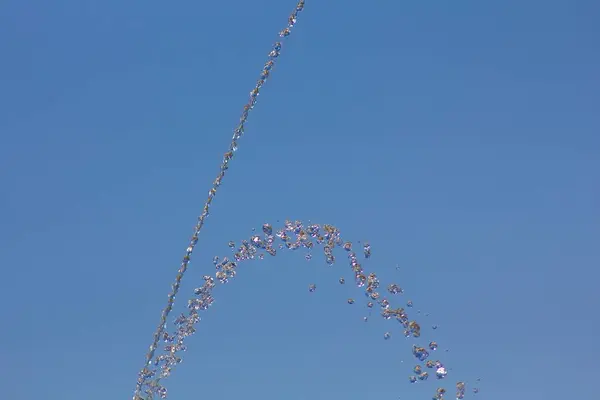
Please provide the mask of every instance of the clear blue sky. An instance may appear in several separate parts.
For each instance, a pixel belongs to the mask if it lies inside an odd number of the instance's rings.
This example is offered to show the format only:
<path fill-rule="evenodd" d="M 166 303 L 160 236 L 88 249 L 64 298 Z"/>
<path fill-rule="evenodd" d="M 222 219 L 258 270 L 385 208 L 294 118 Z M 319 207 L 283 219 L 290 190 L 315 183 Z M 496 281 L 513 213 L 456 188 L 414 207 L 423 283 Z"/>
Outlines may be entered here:
<path fill-rule="evenodd" d="M 213 273 L 212 256 L 229 254 L 227 241 L 244 239 L 264 222 L 289 218 L 336 224 L 348 240 L 369 240 L 374 256 L 365 266 L 379 274 L 384 284 L 396 282 L 406 290 L 398 306 L 410 298 L 421 311 L 425 338 L 436 337 L 450 369 L 449 381 L 482 379 L 479 399 L 585 399 L 596 394 L 598 364 L 600 228 L 600 76 L 600 4 L 596 1 L 309 1 L 248 124 L 240 148 L 212 209 L 177 304 L 181 307 L 205 273 Z M 296 1 L 27 1 L 7 0 L 0 7 L 0 296 L 3 301 L 0 361 L 3 400 L 97 400 L 129 399 L 180 259 L 238 117 L 279 30 L 283 27 Z M 167 382 L 171 399 L 372 399 L 407 400 L 430 399 L 437 382 L 409 385 L 410 341 L 400 337 L 397 324 L 377 319 L 364 324 L 362 304 L 347 305 L 347 297 L 361 298 L 360 290 L 336 284 L 339 277 L 350 273 L 345 262 L 328 269 L 320 256 L 307 263 L 299 253 L 245 265 L 234 282 L 218 290 L 216 304 L 206 313 L 180 367 Z M 311 282 L 318 285 L 316 293 L 307 293 Z M 392 330 L 392 340 L 383 340 L 384 331 Z"/>

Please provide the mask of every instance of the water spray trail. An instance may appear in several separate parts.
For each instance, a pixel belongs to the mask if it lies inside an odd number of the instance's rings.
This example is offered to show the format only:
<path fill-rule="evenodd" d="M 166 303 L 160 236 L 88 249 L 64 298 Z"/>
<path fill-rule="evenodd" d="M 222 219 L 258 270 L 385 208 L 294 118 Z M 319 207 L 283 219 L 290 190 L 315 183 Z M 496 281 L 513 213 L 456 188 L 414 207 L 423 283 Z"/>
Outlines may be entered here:
<path fill-rule="evenodd" d="M 214 181 L 210 190 L 202 212 L 195 227 L 194 232 L 187 248 L 168 298 L 167 306 L 163 309 L 159 323 L 153 337 L 153 341 L 146 356 L 144 367 L 139 373 L 133 400 L 144 400 L 141 396 L 142 387 L 151 376 L 147 367 L 152 361 L 160 339 L 163 334 L 168 317 L 173 307 L 175 298 L 179 290 L 181 282 L 187 270 L 192 253 L 198 241 L 199 234 L 209 213 L 210 206 L 220 186 L 235 152 L 238 148 L 238 141 L 242 136 L 249 113 L 255 105 L 260 91 L 267 80 L 281 52 L 282 43 L 278 41 L 273 46 L 255 87 L 250 93 L 250 99 L 244 107 L 239 123 L 234 132 L 228 151 L 224 154 L 219 173 Z M 288 37 L 296 23 L 298 15 L 304 8 L 305 0 L 300 0 L 289 17 L 287 26 L 278 35 L 283 39 Z"/>
<path fill-rule="evenodd" d="M 304 224 L 300 221 L 287 220 L 283 227 L 276 229 L 271 224 L 265 223 L 262 228 L 262 233 L 253 233 L 249 239 L 243 240 L 237 245 L 233 242 L 228 243 L 233 253 L 231 261 L 228 257 L 214 257 L 213 262 L 217 272 L 213 275 L 204 275 L 202 285 L 194 290 L 195 296 L 188 301 L 186 313 L 181 313 L 174 321 L 173 329 L 164 332 L 162 339 L 164 343 L 152 366 L 145 371 L 154 378 L 144 385 L 144 394 L 151 400 L 155 394 L 162 399 L 167 398 L 167 388 L 160 382 L 171 375 L 174 369 L 182 360 L 182 353 L 186 351 L 186 338 L 193 335 L 201 318 L 200 314 L 210 308 L 214 301 L 214 289 L 220 284 L 225 284 L 236 277 L 240 265 L 247 260 L 263 259 L 266 254 L 274 256 L 281 250 L 287 250 L 304 252 L 306 260 L 312 260 L 314 251 L 321 248 L 327 265 L 332 266 L 336 261 L 335 251 L 341 249 L 345 251 L 351 272 L 351 276 L 338 278 L 341 285 L 348 283 L 362 289 L 366 298 L 364 302 L 369 313 L 373 310 L 386 320 L 396 321 L 404 337 L 412 339 L 411 354 L 417 360 L 408 378 L 409 382 L 414 383 L 427 381 L 430 375 L 440 382 L 447 383 L 448 370 L 440 360 L 428 359 L 438 348 L 438 342 L 423 338 L 421 325 L 415 320 L 411 320 L 407 309 L 401 307 L 393 308 L 392 297 L 402 297 L 403 290 L 398 284 L 390 284 L 384 289 L 375 273 L 367 273 L 362 263 L 371 258 L 371 246 L 367 243 L 357 246 L 348 241 L 343 240 L 338 229 L 331 225 Z M 466 383 L 459 380 L 456 384 L 456 400 L 464 399 Z M 448 391 L 443 387 L 438 387 L 431 398 L 435 400 L 445 400 L 444 394 Z M 313 283 L 308 286 L 308 292 L 316 292 L 317 286 Z M 388 340 L 393 336 L 389 330 L 383 334 L 383 339 Z M 359 302 L 353 298 L 345 300 L 350 306 Z M 412 301 L 407 301 L 406 308 L 412 308 Z M 418 344 L 421 340 L 426 340 L 426 345 Z"/>

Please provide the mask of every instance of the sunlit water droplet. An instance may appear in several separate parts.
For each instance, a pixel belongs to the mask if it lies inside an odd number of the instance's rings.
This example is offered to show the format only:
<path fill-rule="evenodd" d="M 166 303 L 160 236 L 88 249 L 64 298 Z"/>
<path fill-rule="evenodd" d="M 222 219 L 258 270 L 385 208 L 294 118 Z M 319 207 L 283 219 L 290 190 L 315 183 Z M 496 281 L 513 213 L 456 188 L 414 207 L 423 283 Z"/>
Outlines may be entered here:
<path fill-rule="evenodd" d="M 439 367 L 436 371 L 436 377 L 439 379 L 444 379 L 447 375 L 448 372 L 447 371 L 445 367 Z"/>

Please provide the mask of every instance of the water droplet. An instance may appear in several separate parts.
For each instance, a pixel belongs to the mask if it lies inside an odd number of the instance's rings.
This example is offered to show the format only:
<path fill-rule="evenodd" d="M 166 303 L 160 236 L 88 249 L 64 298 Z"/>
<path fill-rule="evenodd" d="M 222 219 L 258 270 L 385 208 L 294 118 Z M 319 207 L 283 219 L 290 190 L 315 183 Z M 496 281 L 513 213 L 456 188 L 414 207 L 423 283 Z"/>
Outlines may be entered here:
<path fill-rule="evenodd" d="M 439 379 L 443 379 L 446 377 L 448 372 L 447 372 L 446 368 L 442 366 L 443 367 L 439 367 L 436 371 L 436 377 Z"/>
<path fill-rule="evenodd" d="M 354 304 L 355 300 L 354 302 L 354 299 L 350 298 L 347 300 L 348 304 Z"/>
<path fill-rule="evenodd" d="M 426 360 L 429 356 L 429 354 L 427 350 L 425 348 L 416 346 L 417 345 L 413 345 L 413 347 L 412 351 L 414 356 L 421 361 L 422 361 Z"/>
<path fill-rule="evenodd" d="M 403 292 L 402 288 L 401 288 L 396 284 L 390 284 L 387 289 L 389 293 L 394 294 L 402 294 Z"/>
<path fill-rule="evenodd" d="M 370 258 L 371 254 L 371 246 L 367 243 L 365 243 L 363 247 L 364 255 L 365 258 Z"/>
<path fill-rule="evenodd" d="M 384 335 L 384 339 L 387 340 L 391 338 L 391 334 L 390 332 L 386 332 Z"/>
<path fill-rule="evenodd" d="M 456 399 L 459 400 L 464 399 L 466 388 L 466 386 L 464 382 L 457 382 L 456 385 Z"/>
<path fill-rule="evenodd" d="M 263 231 L 265 235 L 271 236 L 273 231 L 272 232 L 272 228 L 271 224 L 265 223 L 262 228 Z"/>
<path fill-rule="evenodd" d="M 316 288 L 316 285 L 315 284 L 311 284 L 310 286 L 309 284 L 309 292 L 315 292 Z"/>

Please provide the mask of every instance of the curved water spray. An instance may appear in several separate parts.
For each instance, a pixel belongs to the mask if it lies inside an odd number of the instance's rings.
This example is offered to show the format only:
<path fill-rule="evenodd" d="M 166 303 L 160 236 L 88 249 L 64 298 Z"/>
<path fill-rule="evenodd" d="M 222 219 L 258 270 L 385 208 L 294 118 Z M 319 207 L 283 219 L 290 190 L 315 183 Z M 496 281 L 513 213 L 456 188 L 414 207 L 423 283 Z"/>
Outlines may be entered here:
<path fill-rule="evenodd" d="M 256 259 L 263 259 L 265 255 L 276 256 L 279 250 L 304 250 L 306 259 L 312 259 L 314 251 L 321 248 L 326 264 L 331 266 L 336 262 L 335 249 L 340 248 L 345 251 L 352 276 L 349 280 L 353 281 L 358 288 L 363 288 L 368 309 L 379 308 L 382 319 L 398 321 L 405 337 L 419 338 L 421 334 L 421 325 L 416 321 L 410 319 L 407 310 L 402 307 L 394 308 L 383 292 L 391 296 L 403 294 L 402 288 L 396 284 L 389 284 L 384 291 L 376 274 L 366 272 L 352 242 L 343 240 L 339 230 L 333 225 L 304 224 L 299 221 L 292 221 L 287 220 L 282 228 L 275 230 L 271 224 L 263 224 L 262 234 L 254 234 L 236 246 L 234 242 L 230 242 L 229 246 L 234 252 L 232 259 L 214 257 L 213 262 L 216 269 L 214 276 L 208 275 L 203 276 L 204 283 L 193 291 L 195 296 L 187 302 L 187 312 L 179 315 L 174 321 L 174 328 L 169 332 L 164 332 L 162 338 L 164 343 L 158 355 L 144 373 L 152 378 L 145 387 L 145 393 L 148 399 L 155 395 L 165 399 L 168 391 L 161 383 L 162 379 L 169 377 L 175 366 L 182 361 L 182 353 L 186 351 L 186 338 L 194 334 L 201 319 L 200 313 L 210 308 L 214 301 L 213 293 L 218 284 L 226 284 L 237 275 L 238 268 L 245 261 Z M 440 381 L 447 377 L 447 369 L 440 360 L 428 360 L 431 353 L 438 349 L 436 341 L 430 341 L 427 346 L 412 345 L 411 351 L 416 360 L 425 364 L 415 366 L 409 379 L 411 383 L 428 380 L 430 373 Z M 458 382 L 455 386 L 457 399 L 463 399 L 465 395 L 465 382 Z M 371 246 L 366 242 L 360 249 L 363 260 L 371 257 Z M 446 392 L 446 388 L 438 387 L 433 395 L 433 399 L 441 400 Z M 346 300 L 350 304 L 356 303 L 353 297 Z M 315 285 L 309 285 L 309 291 L 315 291 Z M 344 284 L 348 280 L 340 278 L 339 283 Z M 387 331 L 383 337 L 387 339 L 391 336 Z"/>
<path fill-rule="evenodd" d="M 268 78 L 280 54 L 282 42 L 275 42 L 254 89 L 250 93 L 250 99 L 243 109 L 239 124 L 235 129 L 228 151 L 224 155 L 219 172 L 212 185 L 175 279 L 168 297 L 167 305 L 163 310 L 143 367 L 139 373 L 133 400 L 153 400 L 156 396 L 163 399 L 167 397 L 167 390 L 162 382 L 181 361 L 181 354 L 186 350 L 185 339 L 194 334 L 201 312 L 209 308 L 213 302 L 213 291 L 218 283 L 224 284 L 235 277 L 240 262 L 256 258 L 263 258 L 265 253 L 275 257 L 278 249 L 307 250 L 305 258 L 310 259 L 315 248 L 321 246 L 327 264 L 332 265 L 335 261 L 334 249 L 340 247 L 346 251 L 355 284 L 360 288 L 364 287 L 368 307 L 372 309 L 377 305 L 381 310 L 381 316 L 387 320 L 393 319 L 400 323 L 405 336 L 417 338 L 421 336 L 421 328 L 418 322 L 410 320 L 404 307 L 392 308 L 390 302 L 377 291 L 381 283 L 373 272 L 367 275 L 359 261 L 359 256 L 354 252 L 352 243 L 343 241 L 338 229 L 331 225 L 302 224 L 298 221 L 286 221 L 285 225 L 273 235 L 273 227 L 269 224 L 264 224 L 262 236 L 254 235 L 248 240 L 242 241 L 232 259 L 215 257 L 214 263 L 217 270 L 215 276 L 205 275 L 203 285 L 194 290 L 195 296 L 187 303 L 187 313 L 180 314 L 174 321 L 174 329 L 167 333 L 167 322 L 198 239 L 213 200 L 238 147 L 238 141 L 242 136 L 249 113 L 255 105 L 260 91 Z M 429 376 L 428 369 L 439 379 L 444 379 L 448 372 L 440 361 L 427 360 L 431 351 L 435 351 L 438 347 L 434 341 L 426 347 L 412 345 L 412 353 L 424 366 L 416 365 L 409 379 L 411 383 L 427 380 Z M 300 0 L 289 17 L 287 26 L 278 35 L 283 39 L 288 37 L 296 23 L 298 15 L 304 8 L 305 0 Z M 456 387 L 456 399 L 462 399 L 465 395 L 465 382 L 457 382 Z M 390 295 L 401 294 L 402 290 L 398 285 L 392 284 L 386 288 Z M 442 400 L 447 390 L 439 386 L 433 396 L 434 400 Z M 372 248 L 365 243 L 362 247 L 363 258 L 370 258 Z M 314 291 L 316 286 L 310 285 L 309 290 Z M 230 247 L 235 248 L 235 244 L 230 241 Z M 350 305 L 356 300 L 348 299 Z M 339 283 L 346 283 L 342 277 Z M 390 338 L 387 332 L 383 338 Z"/>

